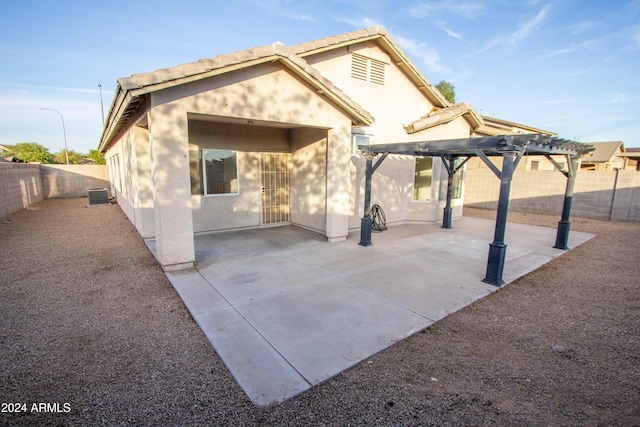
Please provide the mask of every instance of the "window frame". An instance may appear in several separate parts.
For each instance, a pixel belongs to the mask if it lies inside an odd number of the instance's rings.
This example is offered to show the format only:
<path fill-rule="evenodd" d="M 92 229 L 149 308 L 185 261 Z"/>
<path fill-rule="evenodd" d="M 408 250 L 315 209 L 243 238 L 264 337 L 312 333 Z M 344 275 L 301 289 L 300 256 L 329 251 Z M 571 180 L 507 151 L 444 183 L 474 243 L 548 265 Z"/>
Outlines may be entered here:
<path fill-rule="evenodd" d="M 372 143 L 373 135 L 369 134 L 359 133 L 352 133 L 352 154 L 356 154 L 357 155 L 361 154 L 358 148 L 357 138 L 366 138 L 367 140 L 367 144 L 365 145 L 371 145 Z"/>
<path fill-rule="evenodd" d="M 193 193 L 193 183 L 191 186 L 192 196 L 210 197 L 231 196 L 236 196 L 240 195 L 240 180 L 238 156 L 238 151 L 225 149 L 219 149 L 199 148 L 197 149 L 190 149 L 189 152 L 198 152 L 199 168 L 199 176 L 200 184 L 199 182 L 200 192 L 196 194 Z M 206 153 L 209 152 L 225 152 L 232 153 L 235 160 L 235 171 L 236 191 L 217 193 L 212 193 L 208 194 L 207 182 Z"/>
<path fill-rule="evenodd" d="M 412 188 L 412 203 L 432 203 L 433 199 L 433 188 L 434 170 L 434 166 L 433 157 L 429 156 L 414 156 L 414 168 Z M 429 185 L 429 199 L 416 199 L 416 177 L 418 161 L 419 160 L 430 159 L 431 163 L 431 173 Z"/>

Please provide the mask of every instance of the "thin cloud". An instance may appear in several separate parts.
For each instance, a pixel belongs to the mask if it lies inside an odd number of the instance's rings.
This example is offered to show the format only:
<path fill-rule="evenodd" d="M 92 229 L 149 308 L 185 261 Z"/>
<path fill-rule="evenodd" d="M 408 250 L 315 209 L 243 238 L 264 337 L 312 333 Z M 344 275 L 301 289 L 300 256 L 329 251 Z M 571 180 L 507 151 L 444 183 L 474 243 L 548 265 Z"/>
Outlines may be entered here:
<path fill-rule="evenodd" d="M 575 102 L 569 99 L 555 99 L 557 100 L 552 100 L 544 101 L 543 104 L 548 105 L 552 105 L 565 104 L 573 102 Z"/>
<path fill-rule="evenodd" d="M 540 26 L 547 16 L 552 7 L 551 5 L 545 5 L 542 9 L 533 19 L 529 20 L 522 25 L 515 31 L 504 37 L 495 38 L 491 40 L 481 49 L 473 53 L 475 55 L 481 54 L 500 45 L 515 45 L 527 38 Z"/>
<path fill-rule="evenodd" d="M 539 26 L 545 19 L 547 17 L 548 13 L 552 6 L 547 4 L 535 17 L 535 18 L 527 22 L 523 25 L 516 31 L 507 37 L 506 42 L 513 45 L 530 36 Z"/>
<path fill-rule="evenodd" d="M 344 22 L 357 29 L 368 28 L 376 26 L 385 26 L 380 22 L 371 18 L 365 17 L 358 19 L 354 19 L 344 18 L 340 17 L 335 19 L 340 22 Z"/>
<path fill-rule="evenodd" d="M 627 37 L 633 47 L 640 48 L 640 26 L 635 26 L 630 29 L 627 33 Z"/>
<path fill-rule="evenodd" d="M 546 57 L 553 57 L 571 53 L 577 50 L 578 47 L 574 45 L 569 47 L 555 50 L 544 55 Z"/>
<path fill-rule="evenodd" d="M 597 26 L 598 24 L 594 22 L 581 22 L 574 26 L 570 33 L 573 35 L 578 35 L 588 31 Z"/>
<path fill-rule="evenodd" d="M 442 73 L 446 73 L 450 70 L 439 63 L 440 58 L 438 52 L 434 49 L 430 47 L 427 43 L 415 41 L 411 39 L 401 36 L 393 35 L 393 37 L 403 50 L 407 51 L 413 58 L 422 62 L 428 70 Z"/>
<path fill-rule="evenodd" d="M 631 95 L 627 93 L 617 92 L 618 93 L 613 93 L 611 97 L 608 101 L 610 103 L 614 103 L 625 104 L 637 102 L 640 97 L 633 95 Z"/>
<path fill-rule="evenodd" d="M 439 16 L 443 14 L 453 14 L 467 18 L 474 18 L 484 7 L 483 3 L 472 1 L 462 1 L 444 0 L 437 2 L 421 3 L 413 7 L 409 12 L 410 16 L 417 19 L 421 19 L 427 17 Z"/>
<path fill-rule="evenodd" d="M 463 39 L 462 35 L 451 30 L 446 26 L 448 22 L 442 21 L 435 21 L 434 23 L 437 27 L 445 32 L 450 36 L 459 40 Z"/>
<path fill-rule="evenodd" d="M 313 22 L 317 21 L 311 16 L 306 14 L 300 13 L 292 12 L 288 14 L 288 17 L 293 20 L 307 22 Z"/>

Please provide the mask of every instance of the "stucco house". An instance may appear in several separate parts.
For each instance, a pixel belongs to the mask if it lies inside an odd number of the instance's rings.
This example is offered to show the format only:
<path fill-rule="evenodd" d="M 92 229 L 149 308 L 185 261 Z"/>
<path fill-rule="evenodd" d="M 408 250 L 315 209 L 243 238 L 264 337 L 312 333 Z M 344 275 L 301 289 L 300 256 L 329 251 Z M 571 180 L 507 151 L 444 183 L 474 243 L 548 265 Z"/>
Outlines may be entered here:
<path fill-rule="evenodd" d="M 194 234 L 235 229 L 291 224 L 321 233 L 331 242 L 340 241 L 361 226 L 365 162 L 356 145 L 468 138 L 486 127 L 483 118 L 467 103 L 451 105 L 380 26 L 291 46 L 273 44 L 119 79 L 99 146 L 109 167 L 112 189 L 121 207 L 143 238 L 156 240 L 156 256 L 166 270 L 188 268 L 194 264 Z M 442 218 L 442 183 L 446 186 L 447 173 L 439 158 L 393 155 L 382 164 L 373 180 L 373 201 L 385 209 L 387 223 L 434 222 Z M 461 216 L 463 188 L 459 177 L 454 186 L 453 216 Z"/>
<path fill-rule="evenodd" d="M 607 142 L 593 142 L 589 143 L 596 149 L 582 157 L 581 169 L 590 170 L 602 171 L 618 169 L 625 169 L 627 164 L 627 158 L 624 157 L 625 149 L 624 145 L 622 141 L 609 141 Z"/>

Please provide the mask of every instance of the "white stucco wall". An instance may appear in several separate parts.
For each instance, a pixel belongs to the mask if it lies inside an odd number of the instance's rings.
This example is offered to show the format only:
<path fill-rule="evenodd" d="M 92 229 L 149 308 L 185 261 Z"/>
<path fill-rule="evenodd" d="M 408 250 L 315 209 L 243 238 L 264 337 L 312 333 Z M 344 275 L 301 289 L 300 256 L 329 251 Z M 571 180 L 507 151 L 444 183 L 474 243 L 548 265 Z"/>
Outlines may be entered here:
<path fill-rule="evenodd" d="M 154 105 L 163 105 L 171 115 L 189 116 L 189 141 L 191 147 L 230 149 L 238 151 L 240 191 L 238 195 L 211 196 L 192 196 L 194 232 L 200 232 L 259 225 L 259 203 L 260 197 L 259 152 L 291 152 L 293 163 L 313 153 L 312 166 L 294 167 L 291 174 L 294 201 L 302 202 L 300 188 L 309 177 L 305 176 L 310 170 L 329 162 L 331 172 L 311 178 L 325 180 L 319 190 L 323 198 L 321 211 L 316 195 L 304 194 L 312 199 L 313 208 L 306 212 L 302 207 L 297 208 L 292 204 L 292 222 L 324 232 L 330 240 L 339 240 L 348 234 L 349 194 L 345 192 L 349 185 L 349 153 L 351 141 L 351 120 L 339 109 L 298 78 L 274 64 L 265 64 L 248 69 L 153 93 Z M 331 155 L 321 146 L 331 145 Z M 215 123 L 217 121 L 236 122 L 231 124 Z M 318 135 L 311 130 L 323 129 Z"/>
<path fill-rule="evenodd" d="M 327 183 L 326 164 L 327 130 L 321 129 L 303 128 L 290 131 L 292 152 L 291 161 L 291 223 L 323 233 L 326 231 L 326 203 Z"/>
<path fill-rule="evenodd" d="M 118 198 L 124 211 L 144 237 L 156 236 L 158 256 L 163 264 L 189 264 L 193 259 L 193 233 L 257 226 L 260 222 L 261 184 L 259 170 L 260 152 L 291 152 L 291 222 L 324 233 L 331 242 L 344 239 L 349 229 L 359 228 L 364 192 L 364 159 L 351 153 L 352 122 L 349 116 L 318 90 L 276 62 L 263 64 L 152 92 L 137 119 L 140 127 L 131 127 L 107 150 L 107 159 L 117 155 L 120 173 L 116 186 Z M 307 57 L 308 61 L 345 93 L 373 115 L 375 123 L 360 130 L 372 136 L 371 143 L 386 143 L 469 137 L 470 125 L 463 119 L 408 136 L 403 126 L 428 113 L 434 107 L 376 43 L 366 42 L 359 45 Z M 372 202 L 383 205 L 389 223 L 412 221 L 434 221 L 441 217 L 440 184 L 440 161 L 434 158 L 431 202 L 412 202 L 414 158 L 391 155 L 374 174 Z M 189 148 L 229 149 L 238 152 L 239 191 L 237 195 L 204 196 L 191 194 L 189 174 Z M 351 52 L 385 62 L 385 85 L 378 85 L 351 78 Z"/>
<path fill-rule="evenodd" d="M 362 44 L 309 56 L 305 59 L 374 116 L 375 122 L 372 126 L 359 128 L 366 134 L 371 135 L 371 144 L 395 143 L 460 138 L 470 137 L 470 126 L 464 118 L 458 118 L 449 123 L 414 134 L 407 134 L 403 126 L 432 111 L 433 105 L 394 63 L 385 51 L 374 42 L 367 42 Z M 438 157 L 433 160 L 432 197 L 429 202 L 413 201 L 414 158 L 405 156 L 389 156 L 375 173 L 372 182 L 372 204 L 380 204 L 385 212 L 388 224 L 416 221 L 432 222 L 441 219 L 444 203 L 440 194 L 441 162 Z M 363 215 L 364 191 L 364 159 L 358 155 L 352 155 L 350 163 L 350 208 L 349 229 L 354 230 L 360 227 L 360 219 Z M 380 85 L 351 78 L 351 56 L 353 52 L 385 63 L 385 85 Z M 462 198 L 452 201 L 455 216 L 461 216 Z"/>

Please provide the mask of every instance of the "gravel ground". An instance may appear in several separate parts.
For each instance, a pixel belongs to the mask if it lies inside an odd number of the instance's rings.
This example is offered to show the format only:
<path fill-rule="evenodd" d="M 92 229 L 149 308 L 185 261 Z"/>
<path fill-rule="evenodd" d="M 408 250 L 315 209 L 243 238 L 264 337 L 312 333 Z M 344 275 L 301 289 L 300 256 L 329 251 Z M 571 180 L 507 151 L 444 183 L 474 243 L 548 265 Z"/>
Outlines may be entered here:
<path fill-rule="evenodd" d="M 589 426 L 640 426 L 640 305 L 639 224 L 573 219 L 572 229 L 594 233 L 597 237 L 532 273 L 316 387 L 281 404 L 263 408 L 254 406 L 239 388 L 189 314 L 143 242 L 117 205 L 86 208 L 86 199 L 48 200 L 0 220 L 0 387 L 0 425 L 323 425 L 524 426 L 538 425 Z M 558 217 L 510 212 L 510 221 L 555 227 Z M 493 218 L 495 212 L 465 209 L 465 215 Z"/>

